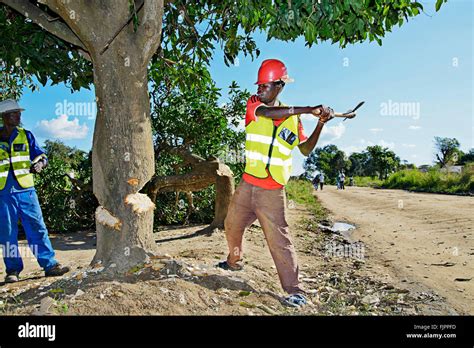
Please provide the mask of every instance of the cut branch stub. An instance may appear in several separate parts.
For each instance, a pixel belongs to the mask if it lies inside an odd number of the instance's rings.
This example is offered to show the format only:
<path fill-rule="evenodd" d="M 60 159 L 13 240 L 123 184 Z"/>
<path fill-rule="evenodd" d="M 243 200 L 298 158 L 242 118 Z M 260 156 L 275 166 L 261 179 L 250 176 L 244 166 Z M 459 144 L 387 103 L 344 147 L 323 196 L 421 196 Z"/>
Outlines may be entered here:
<path fill-rule="evenodd" d="M 138 193 L 134 193 L 136 194 L 130 194 L 126 196 L 125 200 L 125 204 L 130 205 L 133 211 L 138 214 L 141 214 L 149 211 L 155 209 L 155 205 L 147 195 Z"/>
<path fill-rule="evenodd" d="M 111 228 L 115 230 L 120 231 L 121 230 L 122 222 L 110 212 L 102 206 L 99 206 L 96 210 L 95 214 L 97 223 L 99 223 L 103 225 Z"/>

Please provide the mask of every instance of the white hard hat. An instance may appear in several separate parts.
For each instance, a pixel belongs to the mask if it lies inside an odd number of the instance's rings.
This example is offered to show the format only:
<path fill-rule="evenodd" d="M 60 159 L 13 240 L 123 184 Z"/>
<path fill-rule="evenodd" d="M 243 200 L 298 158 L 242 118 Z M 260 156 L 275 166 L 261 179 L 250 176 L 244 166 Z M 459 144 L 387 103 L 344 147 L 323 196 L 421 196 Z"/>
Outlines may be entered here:
<path fill-rule="evenodd" d="M 11 99 L 7 99 L 7 100 L 0 102 L 0 114 L 11 111 L 23 111 L 26 109 L 21 108 L 17 102 L 15 100 Z"/>

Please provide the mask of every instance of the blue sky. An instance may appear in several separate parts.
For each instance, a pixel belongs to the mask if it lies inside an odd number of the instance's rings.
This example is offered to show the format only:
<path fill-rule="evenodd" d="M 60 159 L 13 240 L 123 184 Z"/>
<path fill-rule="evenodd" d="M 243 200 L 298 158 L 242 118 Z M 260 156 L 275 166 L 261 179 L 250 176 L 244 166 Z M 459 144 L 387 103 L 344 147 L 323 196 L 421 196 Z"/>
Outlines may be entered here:
<path fill-rule="evenodd" d="M 396 27 L 384 38 L 382 47 L 374 43 L 352 44 L 344 49 L 326 42 L 308 49 L 302 40 L 288 43 L 277 41 L 266 42 L 265 35 L 259 34 L 255 36 L 261 55 L 253 62 L 250 57 L 240 56 L 235 66 L 227 67 L 223 62 L 222 54 L 218 49 L 211 64 L 211 73 L 218 86 L 226 89 L 234 79 L 243 88 L 254 91 L 258 68 L 263 59 L 276 58 L 283 60 L 295 82 L 286 86 L 280 99 L 287 104 L 300 106 L 325 104 L 339 111 L 345 111 L 363 100 L 366 102 L 355 119 L 342 122 L 336 119 L 327 124 L 318 145 L 334 144 L 348 153 L 363 150 L 367 145 L 379 144 L 390 148 L 402 158 L 418 165 L 433 163 L 433 136 L 456 137 L 465 152 L 474 146 L 473 81 L 473 5 L 471 0 L 449 0 L 438 13 L 434 12 L 434 1 L 423 1 L 427 15 L 421 14 L 400 27 Z M 83 90 L 72 94 L 62 85 L 42 87 L 39 92 L 25 92 L 20 104 L 27 109 L 22 117 L 25 128 L 32 130 L 41 143 L 46 139 L 59 138 L 69 145 L 87 150 L 91 148 L 94 119 L 88 114 L 95 98 L 92 91 Z M 307 136 L 314 130 L 317 121 L 309 115 L 302 117 Z M 294 174 L 302 173 L 303 156 L 295 149 Z M 86 102 L 89 110 L 60 110 L 65 101 L 77 107 Z"/>

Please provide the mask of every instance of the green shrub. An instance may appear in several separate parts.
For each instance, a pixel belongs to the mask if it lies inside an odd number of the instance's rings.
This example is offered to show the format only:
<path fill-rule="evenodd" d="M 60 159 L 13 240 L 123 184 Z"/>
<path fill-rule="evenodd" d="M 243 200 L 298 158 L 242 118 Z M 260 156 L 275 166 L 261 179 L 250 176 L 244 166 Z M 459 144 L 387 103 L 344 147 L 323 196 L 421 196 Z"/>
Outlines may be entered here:
<path fill-rule="evenodd" d="M 82 164 L 76 163 L 75 164 L 67 163 L 61 159 L 52 157 L 50 158 L 48 166 L 40 174 L 35 176 L 35 184 L 42 210 L 45 223 L 50 230 L 56 232 L 66 232 L 92 228 L 94 225 L 94 213 L 97 206 L 97 202 L 91 191 L 78 190 L 74 188 L 70 180 L 64 174 L 74 171 L 76 178 L 86 183 L 90 182 L 91 178 L 91 172 L 87 170 L 84 171 L 80 169 Z M 86 156 L 82 161 L 90 161 Z"/>
<path fill-rule="evenodd" d="M 180 193 L 178 199 L 178 204 L 176 204 L 176 193 L 168 192 L 170 193 L 162 193 L 157 196 L 155 213 L 154 217 L 155 221 L 155 226 L 162 225 L 182 224 L 186 221 L 189 205 L 187 197 L 184 193 Z M 214 217 L 215 197 L 215 186 L 213 185 L 201 191 L 193 192 L 193 202 L 195 210 L 189 217 L 188 222 L 197 223 L 211 223 Z"/>
<path fill-rule="evenodd" d="M 384 181 L 382 186 L 385 188 L 398 189 L 404 189 L 414 191 L 440 193 L 474 193 L 474 167 L 471 165 L 466 165 L 461 174 L 453 173 L 441 173 L 438 169 L 434 168 L 425 173 L 417 170 L 404 170 L 394 173 Z"/>
<path fill-rule="evenodd" d="M 380 187 L 384 181 L 380 180 L 377 176 L 370 177 L 362 176 L 355 176 L 354 179 L 354 184 L 355 186 L 366 187 Z M 346 177 L 346 180 L 345 185 L 347 186 L 349 185 L 349 181 Z"/>

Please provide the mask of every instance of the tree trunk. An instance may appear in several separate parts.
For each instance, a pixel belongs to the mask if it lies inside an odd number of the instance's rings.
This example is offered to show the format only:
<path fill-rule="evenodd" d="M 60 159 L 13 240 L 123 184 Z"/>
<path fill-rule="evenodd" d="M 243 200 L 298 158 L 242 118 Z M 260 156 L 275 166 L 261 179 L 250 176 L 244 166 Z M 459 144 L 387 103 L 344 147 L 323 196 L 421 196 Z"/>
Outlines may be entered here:
<path fill-rule="evenodd" d="M 121 271 L 148 260 L 149 254 L 154 252 L 155 246 L 153 235 L 153 213 L 154 205 L 147 196 L 138 192 L 154 175 L 154 149 L 153 149 L 149 99 L 147 89 L 146 66 L 141 65 L 139 57 L 128 57 L 126 52 L 110 47 L 103 55 L 97 54 L 92 55 L 94 66 L 94 83 L 96 87 L 98 110 L 93 141 L 93 190 L 100 204 L 96 212 L 97 250 L 93 263 L 101 261 L 102 265 L 116 264 L 116 271 Z"/>
<path fill-rule="evenodd" d="M 147 79 L 147 67 L 151 58 L 160 44 L 164 5 L 163 0 L 139 1 L 132 2 L 137 11 L 134 15 L 140 25 L 134 29 L 129 1 L 94 1 L 46 0 L 38 1 L 60 17 L 63 21 L 56 21 L 34 4 L 27 1 L 3 0 L 10 6 L 56 36 L 87 52 L 86 56 L 92 60 L 98 110 L 93 140 L 93 191 L 100 205 L 96 210 L 97 250 L 93 263 L 101 261 L 103 265 L 117 264 L 115 270 L 123 270 L 147 260 L 149 254 L 155 250 L 153 235 L 153 213 L 154 205 L 148 197 L 138 192 L 154 174 L 154 158 Z"/>
<path fill-rule="evenodd" d="M 235 186 L 234 180 L 233 176 L 225 175 L 218 175 L 216 178 L 216 192 L 215 211 L 215 215 L 213 220 L 209 227 L 209 228 L 213 229 L 217 228 L 220 229 L 224 228 L 224 221 L 227 215 L 229 205 L 234 192 Z"/>

